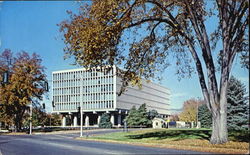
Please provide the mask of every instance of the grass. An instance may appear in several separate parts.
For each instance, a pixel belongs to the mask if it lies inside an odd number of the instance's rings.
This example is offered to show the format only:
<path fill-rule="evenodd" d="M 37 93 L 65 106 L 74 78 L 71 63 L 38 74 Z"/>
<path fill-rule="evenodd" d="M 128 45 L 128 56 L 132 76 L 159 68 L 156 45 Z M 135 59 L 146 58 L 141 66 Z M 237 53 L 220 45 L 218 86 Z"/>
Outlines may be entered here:
<path fill-rule="evenodd" d="M 229 133 L 229 142 L 225 144 L 218 144 L 214 145 L 209 143 L 209 139 L 211 135 L 211 130 L 205 129 L 152 129 L 142 130 L 127 132 L 122 132 L 112 133 L 101 135 L 94 135 L 85 139 L 104 141 L 114 142 L 129 143 L 140 145 L 159 147 L 172 148 L 188 150 L 192 150 L 205 152 L 224 153 L 240 153 L 240 154 L 248 152 L 249 144 L 249 132 L 238 132 L 234 131 Z"/>

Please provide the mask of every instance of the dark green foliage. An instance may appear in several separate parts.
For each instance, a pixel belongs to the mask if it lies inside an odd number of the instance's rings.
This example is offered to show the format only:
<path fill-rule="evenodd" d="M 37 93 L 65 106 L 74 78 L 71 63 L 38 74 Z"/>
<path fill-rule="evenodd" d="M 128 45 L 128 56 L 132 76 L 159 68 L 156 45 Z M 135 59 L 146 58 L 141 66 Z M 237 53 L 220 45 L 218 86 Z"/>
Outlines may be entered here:
<path fill-rule="evenodd" d="M 142 104 L 138 109 L 137 111 L 134 105 L 129 112 L 129 113 L 125 120 L 127 121 L 128 126 L 150 126 L 152 123 L 150 119 L 149 120 L 147 111 L 146 107 L 146 104 Z"/>
<path fill-rule="evenodd" d="M 103 114 L 102 114 L 99 125 L 100 128 L 112 128 L 112 123 L 110 122 L 110 118 L 109 114 L 105 113 Z"/>
<path fill-rule="evenodd" d="M 227 109 L 227 121 L 228 129 L 231 130 L 237 130 L 248 129 L 249 121 L 249 107 L 248 98 L 246 90 L 245 85 L 238 80 L 234 77 L 232 76 L 230 79 L 228 88 L 227 101 L 228 102 Z M 211 114 L 207 108 L 205 104 L 199 107 L 199 120 L 201 123 L 201 127 L 210 128 L 212 123 Z"/>
<path fill-rule="evenodd" d="M 158 112 L 155 110 L 149 110 L 148 114 L 148 118 L 151 120 L 154 119 L 154 118 L 159 116 Z"/>
<path fill-rule="evenodd" d="M 198 119 L 201 123 L 201 127 L 204 128 L 210 128 L 212 124 L 212 116 L 207 107 L 206 104 L 203 104 L 199 106 L 198 111 Z"/>
<path fill-rule="evenodd" d="M 230 130 L 234 130 L 247 129 L 249 124 L 249 109 L 248 98 L 246 90 L 245 85 L 238 80 L 234 77 L 231 77 L 229 83 L 228 92 L 228 96 L 227 100 L 228 104 L 227 119 L 228 129 Z"/>
<path fill-rule="evenodd" d="M 148 119 L 148 112 L 147 114 L 146 104 L 145 103 L 143 104 L 138 108 L 139 118 L 140 118 L 138 122 L 139 125 L 148 126 L 152 124 L 151 120 Z"/>
<path fill-rule="evenodd" d="M 128 115 L 125 120 L 129 126 L 133 126 L 137 125 L 137 117 L 138 113 L 134 105 L 130 110 L 128 114 Z"/>

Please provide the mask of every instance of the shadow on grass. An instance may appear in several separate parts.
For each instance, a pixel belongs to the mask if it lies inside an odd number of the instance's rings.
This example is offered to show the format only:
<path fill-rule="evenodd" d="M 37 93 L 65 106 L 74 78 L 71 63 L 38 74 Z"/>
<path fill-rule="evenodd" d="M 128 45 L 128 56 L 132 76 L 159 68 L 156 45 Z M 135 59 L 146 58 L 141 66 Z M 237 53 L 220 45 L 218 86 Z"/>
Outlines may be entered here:
<path fill-rule="evenodd" d="M 133 135 L 128 135 L 127 137 L 131 139 L 137 139 L 150 138 L 154 138 L 158 140 L 167 139 L 179 140 L 190 139 L 196 139 L 209 140 L 211 135 L 211 130 L 189 130 L 180 130 L 176 129 L 178 130 L 167 130 L 152 132 L 147 133 L 143 134 Z M 249 142 L 250 140 L 250 136 L 249 131 L 229 131 L 228 136 L 229 136 L 229 140 L 233 141 L 244 142 Z"/>
<path fill-rule="evenodd" d="M 131 139 L 136 139 L 151 138 L 155 138 L 159 140 L 166 139 L 170 139 L 170 138 L 175 140 L 192 139 L 202 139 L 209 140 L 209 139 L 211 135 L 211 130 L 164 130 L 166 131 L 161 131 L 151 132 L 143 134 L 135 135 L 128 135 L 127 137 Z"/>

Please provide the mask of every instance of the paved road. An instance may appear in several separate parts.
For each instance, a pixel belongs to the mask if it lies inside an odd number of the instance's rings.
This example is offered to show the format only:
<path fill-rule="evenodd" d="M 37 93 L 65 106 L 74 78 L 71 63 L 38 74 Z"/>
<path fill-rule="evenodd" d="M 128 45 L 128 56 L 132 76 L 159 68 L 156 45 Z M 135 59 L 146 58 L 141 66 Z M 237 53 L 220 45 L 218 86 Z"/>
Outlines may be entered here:
<path fill-rule="evenodd" d="M 170 149 L 152 148 L 150 147 L 136 146 L 124 144 L 119 144 L 100 142 L 75 140 L 74 138 L 77 134 L 48 134 L 46 135 L 4 135 L 0 136 L 0 155 L 68 155 L 72 154 L 73 155 L 106 154 L 201 154 L 200 152 L 188 151 Z"/>

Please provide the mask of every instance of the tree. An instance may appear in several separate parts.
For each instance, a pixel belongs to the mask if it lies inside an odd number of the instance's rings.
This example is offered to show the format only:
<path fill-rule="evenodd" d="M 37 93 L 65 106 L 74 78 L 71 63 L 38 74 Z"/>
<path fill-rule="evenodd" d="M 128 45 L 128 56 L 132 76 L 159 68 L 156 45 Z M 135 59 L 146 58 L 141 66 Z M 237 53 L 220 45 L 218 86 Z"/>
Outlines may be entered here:
<path fill-rule="evenodd" d="M 36 106 L 38 107 L 33 107 L 32 112 L 32 125 L 35 126 L 43 126 L 45 125 L 46 117 L 47 119 L 47 114 L 43 108 L 42 106 Z"/>
<path fill-rule="evenodd" d="M 212 122 L 212 116 L 207 107 L 206 104 L 203 104 L 199 106 L 198 111 L 198 121 L 201 122 L 201 127 L 204 128 L 211 128 Z"/>
<path fill-rule="evenodd" d="M 140 119 L 138 121 L 138 125 L 143 126 L 150 126 L 152 123 L 150 119 L 148 118 L 148 114 L 145 102 L 144 104 L 141 105 L 138 109 L 138 116 Z"/>
<path fill-rule="evenodd" d="M 159 117 L 159 115 L 157 111 L 153 109 L 154 110 L 149 110 L 148 114 L 148 118 L 149 120 L 153 120 L 155 117 Z"/>
<path fill-rule="evenodd" d="M 110 121 L 110 117 L 107 113 L 103 113 L 100 120 L 99 127 L 102 128 L 112 128 L 112 123 Z"/>
<path fill-rule="evenodd" d="M 66 45 L 65 52 L 66 58 L 72 56 L 76 59 L 76 63 L 85 67 L 109 65 L 123 65 L 123 70 L 119 74 L 123 81 L 122 88 L 125 88 L 129 83 L 141 85 L 141 78 L 150 79 L 156 76 L 157 71 L 161 71 L 168 66 L 167 56 L 175 56 L 177 72 L 180 78 L 187 76 L 191 77 L 192 73 L 196 71 L 203 96 L 207 106 L 213 117 L 213 128 L 210 142 L 214 144 L 224 143 L 228 141 L 227 123 L 227 101 L 226 101 L 228 82 L 233 63 L 237 54 L 239 54 L 241 62 L 244 67 L 249 68 L 249 47 L 248 36 L 249 12 L 249 2 L 245 0 L 218 0 L 206 2 L 202 0 L 127 0 L 93 0 L 91 5 L 83 5 L 77 15 L 70 12 L 70 20 L 64 21 L 59 25 L 61 30 L 64 34 L 64 40 Z M 215 29 L 207 29 L 209 21 L 214 23 Z M 221 46 L 215 46 L 218 42 Z M 219 57 L 217 63 L 215 57 Z M 121 89 L 121 93 L 126 89 Z M 216 72 L 219 67 L 220 71 Z"/>
<path fill-rule="evenodd" d="M 8 128 L 12 123 L 13 125 L 13 119 L 7 115 L 8 109 L 7 109 L 5 104 L 4 103 L 3 101 L 2 103 L 1 96 L 4 97 L 1 94 L 3 85 L 2 80 L 3 82 L 3 74 L 7 71 L 10 66 L 11 62 L 12 57 L 13 59 L 12 52 L 8 49 L 6 49 L 2 54 L 1 52 L 0 59 L 0 76 L 1 74 L 0 79 L 1 83 L 0 84 L 0 122 L 4 122 L 7 127 Z"/>
<path fill-rule="evenodd" d="M 126 116 L 125 121 L 127 122 L 128 126 L 136 126 L 137 124 L 138 115 L 138 111 L 137 111 L 135 106 L 133 106 L 130 110 L 128 114 L 128 116 Z"/>
<path fill-rule="evenodd" d="M 33 104 L 34 107 L 39 104 L 39 101 L 42 100 L 42 96 L 45 92 L 45 88 L 44 83 L 46 80 L 46 76 L 44 72 L 44 68 L 41 64 L 41 60 L 39 56 L 35 53 L 30 56 L 28 53 L 24 52 L 17 53 L 15 58 L 10 50 L 5 50 L 0 56 L 0 63 L 1 65 L 0 72 L 7 71 L 9 72 L 9 84 L 4 84 L 0 86 L 0 101 L 3 105 L 0 113 L 1 117 L 5 118 L 9 118 L 15 125 L 17 130 L 20 130 L 22 125 L 23 117 L 25 113 L 29 108 L 28 105 Z"/>
<path fill-rule="evenodd" d="M 145 103 L 141 105 L 138 109 L 139 110 L 137 110 L 134 105 L 129 112 L 129 113 L 125 120 L 127 121 L 128 126 L 150 126 L 152 123 L 150 119 L 148 117 L 147 108 L 146 110 L 146 105 Z"/>
<path fill-rule="evenodd" d="M 202 102 L 201 100 L 191 99 L 186 101 L 185 101 L 183 105 L 183 110 L 179 115 L 179 117 L 180 121 L 189 122 L 197 122 L 197 114 L 198 106 L 203 103 Z"/>
<path fill-rule="evenodd" d="M 31 122 L 32 120 L 32 126 L 36 127 L 39 126 L 44 126 L 47 118 L 47 114 L 44 110 L 40 105 L 36 105 L 36 106 L 32 108 L 32 117 Z M 30 117 L 31 119 L 30 115 L 30 111 L 28 110 L 27 110 L 24 115 L 22 121 L 23 123 L 22 124 L 27 127 L 29 127 Z"/>
<path fill-rule="evenodd" d="M 47 116 L 45 124 L 47 126 L 61 126 L 61 119 L 60 114 L 53 113 L 51 114 L 47 114 Z"/>
<path fill-rule="evenodd" d="M 227 110 L 227 119 L 228 129 L 231 130 L 237 130 L 248 129 L 249 121 L 249 107 L 248 98 L 246 90 L 245 85 L 238 80 L 233 76 L 230 79 L 228 88 L 227 93 L 227 103 L 228 101 Z M 201 105 L 199 108 L 199 119 L 201 122 L 202 127 L 204 127 L 208 128 L 212 126 L 212 118 L 211 114 L 208 109 L 205 105 Z"/>
<path fill-rule="evenodd" d="M 228 93 L 227 97 L 228 107 L 227 118 L 228 128 L 229 130 L 233 130 L 248 129 L 249 123 L 249 106 L 248 94 L 246 90 L 245 86 L 242 82 L 238 80 L 233 76 L 230 79 L 228 89 Z"/>
<path fill-rule="evenodd" d="M 173 122 L 180 121 L 179 116 L 178 114 L 172 114 L 174 115 L 170 116 L 170 121 L 175 121 Z"/>
<path fill-rule="evenodd" d="M 48 113 L 47 114 L 45 110 L 39 106 L 36 106 L 32 111 L 32 126 L 61 126 L 61 119 L 60 114 L 52 113 L 53 114 Z M 29 127 L 30 115 L 29 111 L 24 114 L 23 121 L 23 126 L 28 127 Z"/>

